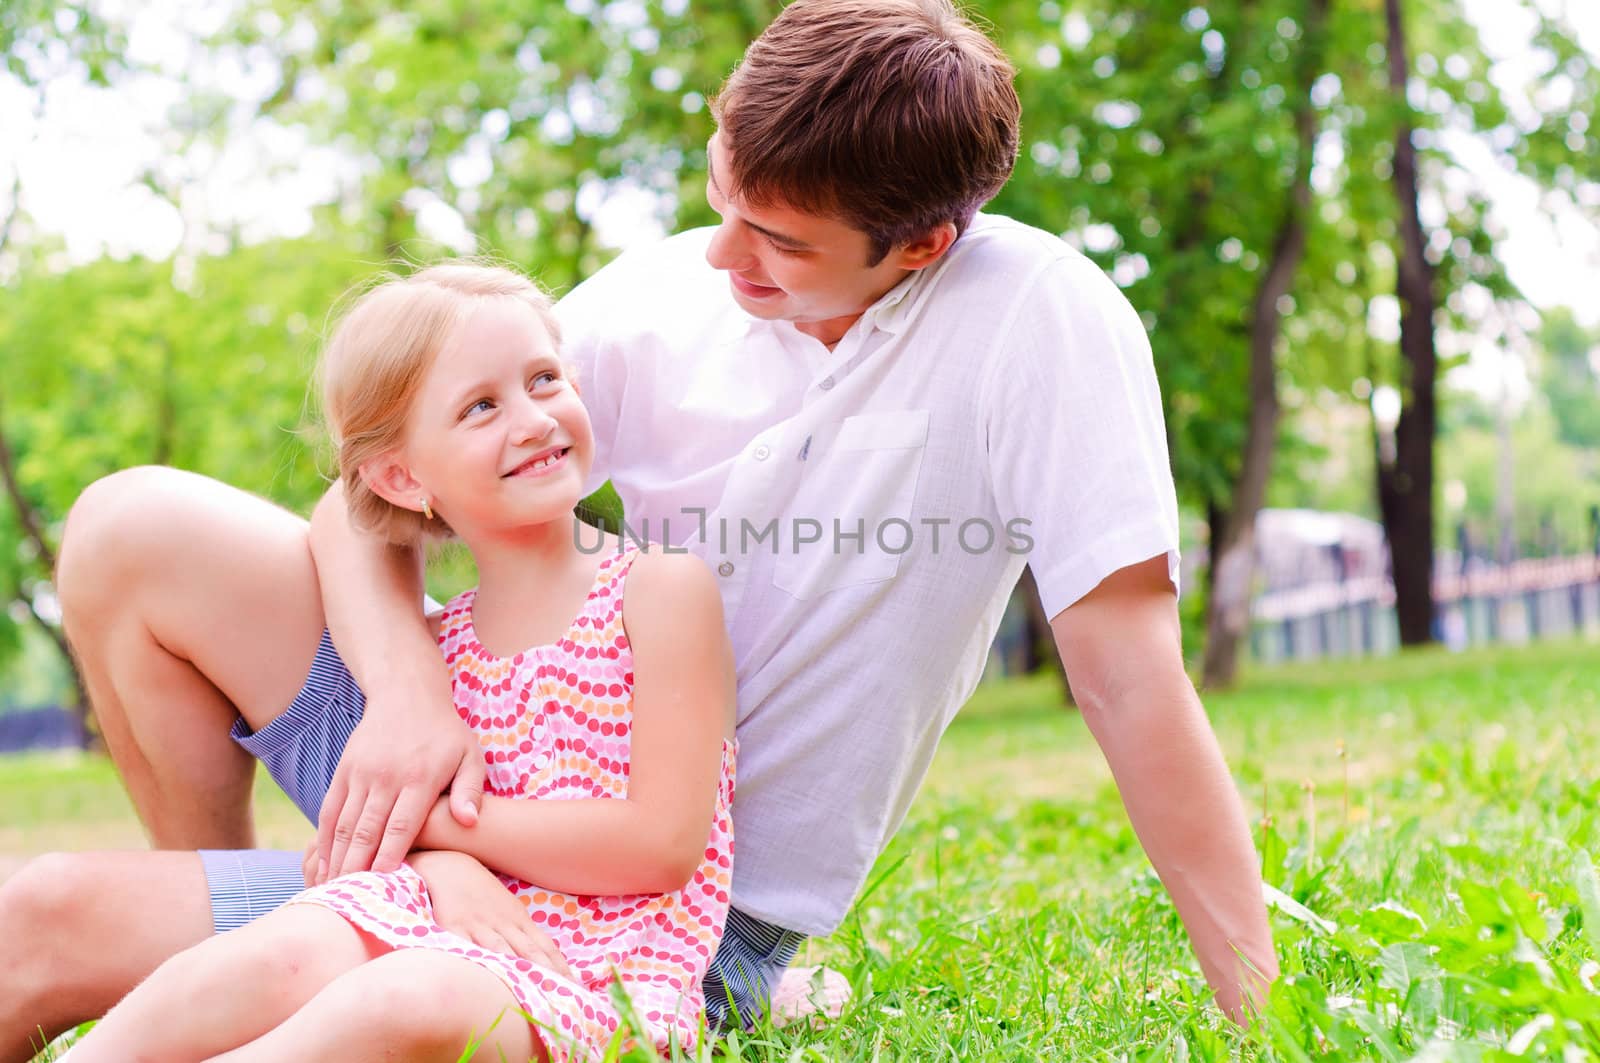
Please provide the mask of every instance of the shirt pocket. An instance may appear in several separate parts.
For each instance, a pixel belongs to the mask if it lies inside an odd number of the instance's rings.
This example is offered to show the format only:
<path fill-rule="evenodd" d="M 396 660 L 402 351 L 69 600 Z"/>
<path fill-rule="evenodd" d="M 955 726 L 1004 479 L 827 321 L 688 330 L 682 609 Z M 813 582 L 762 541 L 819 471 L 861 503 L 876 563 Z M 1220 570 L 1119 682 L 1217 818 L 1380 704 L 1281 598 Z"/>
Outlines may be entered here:
<path fill-rule="evenodd" d="M 823 454 L 812 453 L 784 527 L 787 538 L 780 542 L 773 584 L 796 599 L 808 600 L 835 590 L 889 580 L 897 574 L 902 556 L 913 546 L 918 532 L 910 521 L 928 434 L 929 411 L 925 409 L 855 415 L 844 420 L 830 448 Z"/>

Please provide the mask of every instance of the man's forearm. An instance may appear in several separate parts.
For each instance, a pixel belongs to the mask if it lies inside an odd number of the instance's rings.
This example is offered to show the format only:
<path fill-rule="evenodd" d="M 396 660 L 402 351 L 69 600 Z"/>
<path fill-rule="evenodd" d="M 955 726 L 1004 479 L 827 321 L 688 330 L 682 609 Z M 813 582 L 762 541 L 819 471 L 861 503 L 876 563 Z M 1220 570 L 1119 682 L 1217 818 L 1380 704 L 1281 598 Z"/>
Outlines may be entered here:
<path fill-rule="evenodd" d="M 1264 907 L 1258 863 L 1240 800 L 1198 698 L 1187 676 L 1179 669 L 1158 669 L 1147 681 L 1118 691 L 1113 705 L 1091 698 L 1082 707 L 1084 717 L 1105 753 L 1138 836 L 1183 919 L 1203 969 L 1223 1008 L 1240 1018 L 1244 985 L 1253 997 L 1262 983 L 1276 977 L 1278 969 Z"/>
<path fill-rule="evenodd" d="M 442 700 L 448 702 L 448 682 L 438 649 L 421 610 L 423 561 L 420 549 L 392 546 L 350 525 L 341 484 L 334 483 L 312 515 L 310 541 L 322 593 L 327 626 L 341 656 L 360 687 L 369 693 L 388 684 L 435 686 L 442 691 Z"/>
<path fill-rule="evenodd" d="M 318 572 L 327 623 L 340 656 L 367 698 L 363 718 L 345 745 L 318 816 L 318 876 L 335 876 L 369 868 L 388 871 L 400 863 L 439 794 L 449 790 L 452 812 L 463 824 L 475 821 L 484 778 L 484 763 L 478 743 L 453 710 L 450 676 L 422 609 L 422 563 L 419 551 L 397 549 L 351 526 L 341 490 L 336 485 L 319 504 L 311 522 L 311 550 Z"/>

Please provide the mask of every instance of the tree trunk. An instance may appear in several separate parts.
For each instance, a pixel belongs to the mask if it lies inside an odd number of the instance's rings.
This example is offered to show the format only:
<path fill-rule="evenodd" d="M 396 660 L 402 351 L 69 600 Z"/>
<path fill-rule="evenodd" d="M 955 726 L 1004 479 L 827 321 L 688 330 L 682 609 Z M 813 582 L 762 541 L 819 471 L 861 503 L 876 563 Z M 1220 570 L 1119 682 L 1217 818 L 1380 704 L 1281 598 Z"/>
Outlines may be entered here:
<path fill-rule="evenodd" d="M 2 422 L 0 422 L 0 480 L 24 538 L 33 548 L 37 564 L 47 580 L 54 575 L 57 554 L 45 534 L 42 520 L 36 508 L 26 496 L 17 477 L 14 457 Z M 25 581 L 20 573 L 15 584 L 6 588 L 14 599 L 25 606 L 31 619 L 50 640 L 66 666 L 73 683 L 76 700 L 72 707 L 82 726 L 85 736 L 90 735 L 89 719 L 90 707 L 83 678 L 63 631 L 40 615 Z"/>
<path fill-rule="evenodd" d="M 1394 188 L 1399 208 L 1401 245 L 1398 257 L 1397 294 L 1401 307 L 1400 349 L 1402 408 L 1396 428 L 1393 462 L 1379 461 L 1377 474 L 1380 511 L 1390 549 L 1401 645 L 1421 645 L 1433 640 L 1433 498 L 1437 355 L 1435 350 L 1433 271 L 1425 256 L 1425 242 L 1418 211 L 1417 159 L 1410 117 L 1402 117 L 1396 130 L 1393 166 Z M 1399 0 L 1386 0 L 1389 85 L 1403 116 L 1409 114 L 1406 96 L 1408 64 Z"/>
<path fill-rule="evenodd" d="M 1280 300 L 1290 292 L 1306 246 L 1312 197 L 1311 176 L 1318 125 L 1310 90 L 1321 70 L 1323 30 L 1330 0 L 1308 0 L 1302 49 L 1296 77 L 1298 95 L 1294 115 L 1297 154 L 1294 174 L 1267 266 L 1252 304 L 1248 377 L 1250 410 L 1240 469 L 1227 510 L 1214 505 L 1211 544 L 1211 588 L 1208 597 L 1202 683 L 1207 689 L 1226 688 L 1235 682 L 1240 646 L 1248 631 L 1252 576 L 1254 571 L 1256 517 L 1264 503 L 1274 454 L 1281 406 L 1276 387 L 1276 348 L 1281 324 Z"/>

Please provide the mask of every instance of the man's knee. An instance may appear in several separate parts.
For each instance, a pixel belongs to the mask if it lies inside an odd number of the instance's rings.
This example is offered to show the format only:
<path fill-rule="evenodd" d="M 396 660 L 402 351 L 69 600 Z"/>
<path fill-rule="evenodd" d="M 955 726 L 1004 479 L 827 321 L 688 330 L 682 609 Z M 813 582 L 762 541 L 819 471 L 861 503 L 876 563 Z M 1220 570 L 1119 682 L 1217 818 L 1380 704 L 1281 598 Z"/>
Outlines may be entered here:
<path fill-rule="evenodd" d="M 96 890 L 108 889 L 105 883 L 93 881 L 87 861 L 73 854 L 50 854 L 33 859 L 0 886 L 0 939 L 6 942 L 7 961 L 0 965 L 0 1000 L 4 1000 L 6 1010 L 30 1025 L 50 1025 L 60 1007 L 76 996 L 77 984 L 91 967 L 83 962 L 88 950 L 105 947 L 105 943 L 85 940 L 85 934 L 92 934 L 85 906 Z"/>
<path fill-rule="evenodd" d="M 22 1017 L 42 1024 L 45 1017 L 76 1021 L 100 1015 L 165 959 L 210 934 L 210 912 L 199 862 L 192 854 L 156 853 L 117 854 L 59 853 L 35 858 L 0 886 L 0 940 L 5 943 L 6 962 L 0 965 L 0 1014 L 37 1010 L 41 1018 Z"/>
<path fill-rule="evenodd" d="M 136 571 L 135 555 L 157 540 L 161 526 L 170 529 L 170 516 L 162 502 L 183 474 L 165 467 L 147 466 L 121 470 L 95 481 L 83 490 L 69 512 L 58 558 L 55 585 L 69 627 L 89 610 L 97 610 L 127 591 L 126 576 Z"/>
<path fill-rule="evenodd" d="M 0 924 L 4 925 L 8 942 L 14 942 L 11 934 L 20 932 L 27 936 L 69 934 L 79 924 L 84 898 L 98 885 L 88 878 L 91 870 L 83 856 L 69 853 L 51 853 L 32 859 L 0 886 Z"/>

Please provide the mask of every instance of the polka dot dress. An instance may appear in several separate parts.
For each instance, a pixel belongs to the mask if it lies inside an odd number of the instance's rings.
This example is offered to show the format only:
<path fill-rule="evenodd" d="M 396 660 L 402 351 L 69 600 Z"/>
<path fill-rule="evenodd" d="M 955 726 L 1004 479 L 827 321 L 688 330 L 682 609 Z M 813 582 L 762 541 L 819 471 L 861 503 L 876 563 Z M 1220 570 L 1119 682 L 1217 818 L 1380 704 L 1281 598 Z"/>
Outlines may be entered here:
<path fill-rule="evenodd" d="M 553 938 L 577 978 L 572 981 L 515 956 L 486 950 L 435 925 L 426 884 L 408 865 L 393 872 L 349 874 L 300 894 L 293 902 L 320 904 L 395 948 L 429 948 L 461 956 L 495 973 L 508 986 L 554 1060 L 598 1060 L 620 1026 L 619 1013 L 611 998 L 617 980 L 646 1029 L 633 1031 L 665 1053 L 672 1038 L 685 1048 L 695 1042 L 704 1006 L 701 983 L 720 938 L 729 902 L 733 842 L 730 804 L 734 785 L 735 743 L 724 741 L 718 798 L 702 863 L 686 887 L 677 893 L 605 897 L 564 895 L 502 875 L 501 880 L 524 903 L 533 922 Z M 632 717 L 633 659 L 622 621 L 622 593 L 626 574 L 639 552 L 635 548 L 604 560 L 581 612 L 561 640 L 506 658 L 495 658 L 479 643 L 472 626 L 473 590 L 452 599 L 441 621 L 439 641 L 451 670 L 457 711 L 479 737 L 488 765 L 486 793 L 503 797 L 551 800 L 625 797 L 627 791 Z"/>

